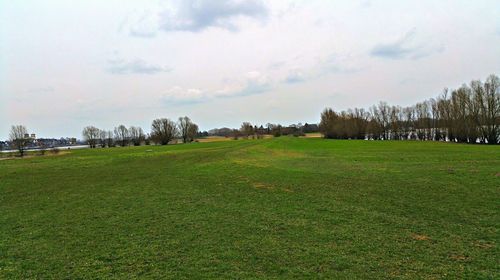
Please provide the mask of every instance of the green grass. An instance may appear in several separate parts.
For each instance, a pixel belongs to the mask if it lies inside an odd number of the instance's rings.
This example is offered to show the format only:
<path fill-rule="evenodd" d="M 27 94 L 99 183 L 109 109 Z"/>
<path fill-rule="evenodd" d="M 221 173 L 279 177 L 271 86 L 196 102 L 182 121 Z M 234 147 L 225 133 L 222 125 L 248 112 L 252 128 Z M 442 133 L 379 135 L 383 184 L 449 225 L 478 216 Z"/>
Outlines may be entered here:
<path fill-rule="evenodd" d="M 214 278 L 293 278 L 380 279 L 397 278 L 416 279 L 456 278 L 499 279 L 500 173 L 500 147 L 427 142 L 345 141 L 281 137 L 274 139 L 233 141 L 179 145 L 79 150 L 67 154 L 0 161 L 0 279 L 104 279 L 162 278 L 183 279 Z"/>

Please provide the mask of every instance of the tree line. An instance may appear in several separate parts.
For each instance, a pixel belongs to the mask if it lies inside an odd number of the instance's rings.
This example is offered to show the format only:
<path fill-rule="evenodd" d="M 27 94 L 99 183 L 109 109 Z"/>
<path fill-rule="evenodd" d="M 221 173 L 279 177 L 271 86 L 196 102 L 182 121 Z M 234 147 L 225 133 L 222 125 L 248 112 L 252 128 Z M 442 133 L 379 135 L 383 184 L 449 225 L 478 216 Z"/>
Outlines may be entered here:
<path fill-rule="evenodd" d="M 296 124 L 292 124 L 287 126 L 279 124 L 268 123 L 264 126 L 265 125 L 254 125 L 249 122 L 243 122 L 239 129 L 223 127 L 224 128 L 217 128 L 206 131 L 201 132 L 197 135 L 200 137 L 215 136 L 227 137 L 231 137 L 235 139 L 244 138 L 261 138 L 265 135 L 271 135 L 275 137 L 285 136 L 289 135 L 298 136 L 302 136 L 309 133 L 319 132 L 319 128 L 318 124 L 311 124 L 305 123 L 304 125 L 301 123 Z"/>
<path fill-rule="evenodd" d="M 183 143 L 188 143 L 193 141 L 198 133 L 198 125 L 192 122 L 190 118 L 186 116 L 184 117 L 180 117 L 177 122 L 175 122 L 167 118 L 161 118 L 153 120 L 151 126 L 151 132 L 147 135 L 141 127 L 131 126 L 128 128 L 124 125 L 116 126 L 113 131 L 109 130 L 102 130 L 93 126 L 88 126 L 83 129 L 82 134 L 83 138 L 91 148 L 102 147 L 127 146 L 132 145 L 136 146 L 143 145 L 149 145 L 153 143 L 162 145 L 166 145 L 170 143 L 175 139 L 180 137 Z"/>
<path fill-rule="evenodd" d="M 321 114 L 320 129 L 325 138 L 340 139 L 406 140 L 420 140 L 447 141 L 465 143 L 479 143 L 496 144 L 500 143 L 500 79 L 495 75 L 490 75 L 485 82 L 474 80 L 454 90 L 445 89 L 441 95 L 436 98 L 432 98 L 408 107 L 391 106 L 384 101 L 367 109 L 356 108 L 345 111 L 337 112 L 330 108 L 326 108 Z"/>

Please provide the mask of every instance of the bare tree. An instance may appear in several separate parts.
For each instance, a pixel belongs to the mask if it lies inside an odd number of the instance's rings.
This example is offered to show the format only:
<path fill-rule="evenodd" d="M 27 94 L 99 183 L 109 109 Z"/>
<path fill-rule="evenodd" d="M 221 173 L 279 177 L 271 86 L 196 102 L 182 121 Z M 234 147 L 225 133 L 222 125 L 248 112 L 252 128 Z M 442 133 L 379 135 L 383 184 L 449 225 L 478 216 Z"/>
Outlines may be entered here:
<path fill-rule="evenodd" d="M 261 126 L 257 128 L 256 126 L 255 131 L 255 132 L 257 136 L 257 139 L 263 139 L 265 134 L 267 133 L 267 130 L 262 126 L 264 125 L 259 125 Z M 307 123 L 306 124 L 307 126 Z"/>
<path fill-rule="evenodd" d="M 254 129 L 250 122 L 243 122 L 241 126 L 240 130 L 243 136 L 243 137 L 247 138 L 251 135 L 254 135 Z"/>
<path fill-rule="evenodd" d="M 189 117 L 185 116 L 186 117 L 180 117 L 178 121 L 179 132 L 184 144 L 185 143 L 192 142 L 198 132 L 198 126 L 191 121 Z"/>
<path fill-rule="evenodd" d="M 457 142 L 463 142 L 461 143 L 469 142 L 469 129 L 470 124 L 468 116 L 469 116 L 468 107 L 467 105 L 469 100 L 468 87 L 464 85 L 457 90 L 453 90 L 451 94 L 451 112 L 453 120 L 452 123 L 452 128 Z"/>
<path fill-rule="evenodd" d="M 25 149 L 30 140 L 29 135 L 27 129 L 24 125 L 13 125 L 12 127 L 11 125 L 11 130 L 9 135 L 9 139 L 12 144 L 14 148 L 18 150 L 21 157 L 25 156 L 24 155 Z"/>
<path fill-rule="evenodd" d="M 371 117 L 370 121 L 368 125 L 370 134 L 372 139 L 377 140 L 383 139 L 384 137 L 384 122 L 381 114 L 380 111 L 377 106 L 373 105 L 370 109 L 371 114 L 370 112 Z"/>
<path fill-rule="evenodd" d="M 366 137 L 368 122 L 370 116 L 369 112 L 366 111 L 362 108 L 354 108 L 354 109 L 351 113 L 351 120 L 353 128 L 353 131 L 352 138 L 357 139 L 365 139 Z"/>
<path fill-rule="evenodd" d="M 151 128 L 151 137 L 153 141 L 157 143 L 162 145 L 166 145 L 177 136 L 177 127 L 175 123 L 167 118 L 162 118 L 153 120 Z"/>
<path fill-rule="evenodd" d="M 151 138 L 150 134 L 146 134 L 145 137 L 144 141 L 145 145 L 150 145 L 151 143 Z"/>
<path fill-rule="evenodd" d="M 266 126 L 266 133 L 268 134 L 272 134 L 274 138 L 275 137 L 280 137 L 282 134 L 282 126 L 278 124 L 267 123 Z"/>
<path fill-rule="evenodd" d="M 91 148 L 95 148 L 98 140 L 100 136 L 100 130 L 97 128 L 93 126 L 88 126 L 83 129 L 82 134 L 83 137 L 90 147 Z"/>
<path fill-rule="evenodd" d="M 337 113 L 330 108 L 326 108 L 321 114 L 321 120 L 319 126 L 320 131 L 326 139 L 327 138 L 337 138 L 336 132 L 334 127 L 335 123 L 336 118 L 337 120 Z"/>
<path fill-rule="evenodd" d="M 118 127 L 115 127 L 114 132 L 116 142 L 118 142 L 120 146 L 124 147 L 128 145 L 129 137 L 129 132 L 127 128 L 123 125 L 119 125 Z"/>
<path fill-rule="evenodd" d="M 238 139 L 241 135 L 241 134 L 240 130 L 236 129 L 233 129 L 231 133 L 233 140 L 238 140 Z"/>
<path fill-rule="evenodd" d="M 188 133 L 188 142 L 192 142 L 198 134 L 199 130 L 198 125 L 197 125 L 193 123 L 189 128 Z"/>
<path fill-rule="evenodd" d="M 438 102 L 436 99 L 432 98 L 429 102 L 431 107 L 431 121 L 432 119 L 431 127 L 433 131 L 432 132 L 432 140 L 437 141 L 438 141 L 442 140 L 443 136 L 441 129 L 441 127 L 439 121 L 440 117 L 440 113 L 439 109 Z"/>
<path fill-rule="evenodd" d="M 440 126 L 444 128 L 444 134 L 443 136 L 444 140 L 453 141 L 454 139 L 453 126 L 453 122 L 451 114 L 451 101 L 450 103 L 448 92 L 450 91 L 446 87 L 443 91 L 442 95 L 438 98 L 438 109 L 440 117 Z"/>
<path fill-rule="evenodd" d="M 145 139 L 145 135 L 141 127 L 136 127 L 132 126 L 128 129 L 130 140 L 134 146 L 140 146 L 141 144 Z"/>
<path fill-rule="evenodd" d="M 486 81 L 484 86 L 485 94 L 485 99 L 482 111 L 484 122 L 481 124 L 485 126 L 485 131 L 484 133 L 489 145 L 490 144 L 498 144 L 500 140 L 500 80 L 498 76 L 494 75 L 490 75 Z"/>
<path fill-rule="evenodd" d="M 114 147 L 115 145 L 113 136 L 113 132 L 109 130 L 106 133 L 106 143 L 108 147 Z"/>
<path fill-rule="evenodd" d="M 107 131 L 103 130 L 99 130 L 99 143 L 102 148 L 106 147 L 107 141 Z"/>
<path fill-rule="evenodd" d="M 380 118 L 379 119 L 381 126 L 383 130 L 383 136 L 384 140 L 388 140 L 389 138 L 389 126 L 390 110 L 390 106 L 385 102 L 380 101 L 378 105 L 378 110 Z"/>

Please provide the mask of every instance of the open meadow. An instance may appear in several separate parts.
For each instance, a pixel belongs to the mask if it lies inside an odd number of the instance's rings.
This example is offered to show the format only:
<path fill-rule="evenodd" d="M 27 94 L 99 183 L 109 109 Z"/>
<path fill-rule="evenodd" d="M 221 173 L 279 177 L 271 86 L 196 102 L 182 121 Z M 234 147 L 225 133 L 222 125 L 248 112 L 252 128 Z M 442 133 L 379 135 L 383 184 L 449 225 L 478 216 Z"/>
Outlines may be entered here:
<path fill-rule="evenodd" d="M 500 146 L 411 141 L 356 141 L 309 138 L 280 137 L 273 139 L 226 141 L 159 146 L 75 150 L 57 155 L 4 160 L 0 161 L 0 279 L 106 279 L 161 278 L 184 279 L 215 278 L 340 278 L 385 279 L 392 278 L 415 279 L 458 278 L 499 279 L 500 173 Z"/>

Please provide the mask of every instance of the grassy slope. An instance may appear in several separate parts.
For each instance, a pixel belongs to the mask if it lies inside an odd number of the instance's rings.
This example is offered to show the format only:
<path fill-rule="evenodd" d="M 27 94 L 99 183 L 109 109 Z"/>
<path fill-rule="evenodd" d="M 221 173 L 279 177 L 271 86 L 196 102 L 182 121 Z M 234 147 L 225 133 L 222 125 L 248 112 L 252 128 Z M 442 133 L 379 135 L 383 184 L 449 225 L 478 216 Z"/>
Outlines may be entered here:
<path fill-rule="evenodd" d="M 318 139 L 281 138 L 277 139 L 200 143 L 162 147 L 156 146 L 72 151 L 69 155 L 0 161 L 0 278 L 141 278 L 167 276 L 174 278 L 318 277 L 369 278 L 434 278 L 449 277 L 498 278 L 500 182 L 500 147 L 418 142 L 333 141 Z"/>

